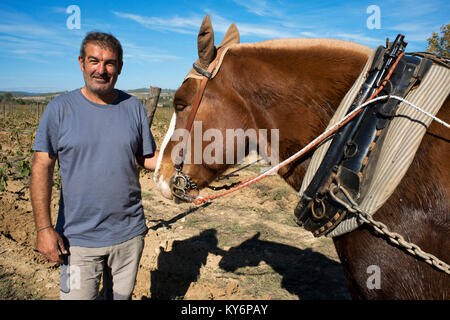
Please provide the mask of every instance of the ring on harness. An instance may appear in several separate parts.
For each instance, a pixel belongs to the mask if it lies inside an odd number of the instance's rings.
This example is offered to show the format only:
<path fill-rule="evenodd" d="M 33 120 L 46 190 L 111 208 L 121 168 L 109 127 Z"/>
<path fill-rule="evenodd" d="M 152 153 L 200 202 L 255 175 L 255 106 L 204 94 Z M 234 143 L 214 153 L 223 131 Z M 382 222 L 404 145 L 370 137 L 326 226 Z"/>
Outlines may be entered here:
<path fill-rule="evenodd" d="M 383 142 L 386 130 L 399 105 L 399 101 L 392 99 L 387 99 L 376 103 L 365 109 L 354 119 L 339 130 L 335 135 L 319 167 L 307 188 L 305 190 L 294 212 L 298 224 L 310 231 L 317 237 L 329 233 L 349 214 L 345 207 L 330 196 L 330 185 L 334 183 L 344 186 L 356 200 L 365 194 L 367 186 L 366 177 L 370 177 L 372 168 L 377 159 L 379 147 Z M 418 85 L 433 63 L 428 59 L 404 54 L 406 43 L 403 35 L 399 34 L 393 43 L 387 47 L 379 46 L 376 51 L 365 82 L 361 86 L 347 113 L 351 112 L 359 105 L 371 98 L 379 91 L 384 95 L 394 95 L 404 97 L 414 86 Z M 333 195 L 345 202 L 349 200 L 338 191 Z M 320 202 L 320 206 L 321 214 L 316 213 Z"/>
<path fill-rule="evenodd" d="M 192 200 L 190 199 L 194 198 L 187 193 L 191 190 L 198 190 L 198 186 L 193 182 L 191 178 L 187 176 L 182 172 L 181 167 L 175 167 L 175 174 L 172 179 L 171 184 L 171 189 L 174 196 L 180 200 Z"/>

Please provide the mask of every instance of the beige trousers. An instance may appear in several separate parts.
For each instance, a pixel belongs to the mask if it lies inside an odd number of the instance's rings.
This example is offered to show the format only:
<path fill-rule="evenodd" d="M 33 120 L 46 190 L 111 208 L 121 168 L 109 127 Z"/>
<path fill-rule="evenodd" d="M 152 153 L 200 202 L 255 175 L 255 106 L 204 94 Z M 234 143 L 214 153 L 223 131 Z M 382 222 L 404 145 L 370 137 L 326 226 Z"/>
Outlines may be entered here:
<path fill-rule="evenodd" d="M 140 259 L 143 251 L 145 233 L 119 244 L 107 247 L 95 248 L 72 246 L 69 249 L 70 254 L 66 257 L 66 261 L 60 267 L 60 296 L 61 300 L 93 300 L 99 298 L 99 286 L 101 277 L 103 273 L 103 291 L 105 299 L 124 300 L 130 299 L 134 288 Z"/>

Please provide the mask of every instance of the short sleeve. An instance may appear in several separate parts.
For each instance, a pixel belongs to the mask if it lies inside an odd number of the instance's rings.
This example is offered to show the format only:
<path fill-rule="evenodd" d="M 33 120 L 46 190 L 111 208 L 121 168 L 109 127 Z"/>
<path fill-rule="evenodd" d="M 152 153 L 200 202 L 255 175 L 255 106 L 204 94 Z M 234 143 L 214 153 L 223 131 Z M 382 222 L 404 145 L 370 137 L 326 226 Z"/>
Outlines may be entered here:
<path fill-rule="evenodd" d="M 142 131 L 141 133 L 142 141 L 142 148 L 139 148 L 138 153 L 138 155 L 140 155 L 144 156 L 153 154 L 156 150 L 156 144 L 153 136 L 149 126 L 147 115 L 145 108 L 143 107 L 141 103 L 138 104 L 140 104 L 139 108 L 140 112 L 140 119 L 141 123 L 140 127 Z"/>
<path fill-rule="evenodd" d="M 58 143 L 59 121 L 58 113 L 57 104 L 53 99 L 47 106 L 42 115 L 38 128 L 36 132 L 34 144 L 32 149 L 35 151 L 47 152 L 49 154 L 57 157 L 58 149 Z"/>

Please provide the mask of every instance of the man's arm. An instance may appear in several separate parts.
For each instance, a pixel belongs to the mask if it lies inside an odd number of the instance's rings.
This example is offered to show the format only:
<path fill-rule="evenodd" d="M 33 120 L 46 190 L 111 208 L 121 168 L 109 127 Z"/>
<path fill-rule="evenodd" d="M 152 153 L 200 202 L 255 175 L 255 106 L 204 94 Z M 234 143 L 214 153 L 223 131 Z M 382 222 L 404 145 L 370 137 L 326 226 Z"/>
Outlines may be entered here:
<path fill-rule="evenodd" d="M 36 152 L 33 157 L 31 177 L 30 187 L 31 199 L 35 220 L 35 224 L 37 232 L 37 250 L 43 254 L 48 260 L 62 263 L 58 250 L 64 254 L 67 254 L 62 238 L 58 234 L 53 228 L 51 223 L 50 208 L 53 180 L 53 175 L 56 159 L 45 152 Z"/>
<path fill-rule="evenodd" d="M 148 156 L 137 156 L 136 158 L 139 165 L 149 170 L 153 171 L 156 169 L 156 165 L 159 153 L 159 151 L 155 151 L 152 155 Z"/>

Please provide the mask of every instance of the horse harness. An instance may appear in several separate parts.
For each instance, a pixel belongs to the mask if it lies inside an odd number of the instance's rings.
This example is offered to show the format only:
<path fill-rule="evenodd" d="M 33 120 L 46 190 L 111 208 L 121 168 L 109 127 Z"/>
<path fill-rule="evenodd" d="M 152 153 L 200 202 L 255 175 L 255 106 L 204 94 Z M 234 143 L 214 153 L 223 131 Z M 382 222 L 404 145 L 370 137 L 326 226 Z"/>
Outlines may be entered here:
<path fill-rule="evenodd" d="M 182 172 L 187 145 L 187 143 L 180 151 L 174 164 L 175 174 L 172 179 L 171 184 L 172 195 L 180 200 L 185 201 L 192 201 L 195 197 L 188 194 L 189 191 L 194 190 L 198 190 L 198 187 L 192 179 Z M 192 109 L 189 115 L 185 130 L 185 134 L 183 137 L 183 141 L 187 141 L 187 138 L 192 128 L 193 123 L 201 102 L 208 82 L 211 78 L 214 71 L 218 65 L 221 55 L 225 48 L 220 46 L 216 51 L 215 57 L 206 70 L 194 63 L 193 67 L 195 71 L 202 75 L 202 78 L 199 90 L 193 100 L 192 105 Z"/>
<path fill-rule="evenodd" d="M 374 104 L 370 107 L 363 110 L 357 117 L 342 128 L 336 133 L 320 165 L 311 181 L 304 192 L 294 211 L 297 223 L 313 233 L 315 237 L 326 235 L 338 226 L 349 213 L 348 208 L 352 207 L 354 202 L 366 195 L 369 183 L 374 173 L 374 169 L 386 132 L 399 106 L 399 100 L 387 99 Z M 376 93 L 380 92 L 384 95 L 393 95 L 404 97 L 411 89 L 416 87 L 428 72 L 433 62 L 428 56 L 416 54 L 423 58 L 403 53 L 406 46 L 403 35 L 398 35 L 394 42 L 385 47 L 379 46 L 376 51 L 366 79 L 349 109 L 348 114 L 358 106 Z M 394 61 L 399 62 L 394 66 Z"/>

